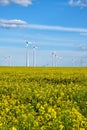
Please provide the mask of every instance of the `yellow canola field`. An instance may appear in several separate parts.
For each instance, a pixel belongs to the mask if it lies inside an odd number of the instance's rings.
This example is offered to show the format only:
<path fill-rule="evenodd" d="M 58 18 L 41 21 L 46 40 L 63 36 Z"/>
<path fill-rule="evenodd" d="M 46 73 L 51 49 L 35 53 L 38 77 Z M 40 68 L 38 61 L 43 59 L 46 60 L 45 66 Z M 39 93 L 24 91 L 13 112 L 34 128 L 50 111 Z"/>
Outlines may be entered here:
<path fill-rule="evenodd" d="M 0 67 L 0 130 L 87 130 L 87 68 L 63 68 L 47 67 L 49 68 L 43 67 L 35 67 L 37 68 L 31 67 Z"/>

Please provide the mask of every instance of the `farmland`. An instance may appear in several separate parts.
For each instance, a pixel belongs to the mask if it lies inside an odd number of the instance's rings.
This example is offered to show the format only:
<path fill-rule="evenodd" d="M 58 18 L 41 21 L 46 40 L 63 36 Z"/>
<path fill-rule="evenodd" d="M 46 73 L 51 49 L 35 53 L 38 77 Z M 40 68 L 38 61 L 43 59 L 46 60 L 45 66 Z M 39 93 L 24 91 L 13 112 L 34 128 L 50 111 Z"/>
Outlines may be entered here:
<path fill-rule="evenodd" d="M 49 68 L 43 67 L 35 67 L 37 68 L 29 67 L 0 67 L 0 130 L 86 130 L 87 128 L 87 68 L 78 68 L 80 67 L 74 68 L 62 68 L 52 67 L 54 68 L 48 67 Z"/>

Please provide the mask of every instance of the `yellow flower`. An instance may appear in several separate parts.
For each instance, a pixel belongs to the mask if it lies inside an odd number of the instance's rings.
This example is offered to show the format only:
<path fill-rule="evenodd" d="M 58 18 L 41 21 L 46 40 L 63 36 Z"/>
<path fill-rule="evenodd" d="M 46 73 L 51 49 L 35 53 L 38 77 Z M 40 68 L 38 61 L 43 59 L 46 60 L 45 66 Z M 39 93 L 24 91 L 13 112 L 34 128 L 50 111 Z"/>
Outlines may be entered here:
<path fill-rule="evenodd" d="M 2 123 L 0 123 L 0 129 L 2 127 Z"/>
<path fill-rule="evenodd" d="M 62 130 L 64 127 L 65 126 L 61 125 L 59 126 L 60 130 Z"/>
<path fill-rule="evenodd" d="M 38 125 L 38 121 L 34 121 L 34 126 L 37 127 Z"/>
<path fill-rule="evenodd" d="M 13 130 L 17 130 L 14 126 L 10 129 Z"/>
<path fill-rule="evenodd" d="M 48 108 L 48 114 L 49 112 L 52 118 L 56 118 L 56 111 L 51 107 Z"/>
<path fill-rule="evenodd" d="M 85 128 L 81 128 L 78 130 L 85 130 Z"/>
<path fill-rule="evenodd" d="M 39 110 L 43 115 L 45 112 L 44 107 L 41 105 Z"/>
<path fill-rule="evenodd" d="M 9 110 L 8 106 L 6 109 L 6 112 L 10 111 Z"/>

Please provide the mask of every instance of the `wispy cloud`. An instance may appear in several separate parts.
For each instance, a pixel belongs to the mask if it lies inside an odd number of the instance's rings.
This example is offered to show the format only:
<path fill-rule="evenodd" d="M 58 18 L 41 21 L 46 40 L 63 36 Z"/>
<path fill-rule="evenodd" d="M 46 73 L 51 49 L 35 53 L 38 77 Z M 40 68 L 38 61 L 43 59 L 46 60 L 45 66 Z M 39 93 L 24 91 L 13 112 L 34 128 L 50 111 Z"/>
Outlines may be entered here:
<path fill-rule="evenodd" d="M 87 7 L 87 0 L 69 0 L 69 4 L 72 6 L 78 6 L 83 7 Z"/>
<path fill-rule="evenodd" d="M 16 19 L 10 20 L 4 19 L 0 19 L 0 28 L 7 28 L 5 29 L 14 28 L 24 28 L 33 29 L 42 30 L 57 31 L 73 32 L 86 33 L 87 33 L 87 28 L 74 28 L 70 27 L 56 26 L 42 25 L 34 24 L 30 24 L 25 21 Z"/>
<path fill-rule="evenodd" d="M 60 26 L 53 26 L 43 25 L 29 24 L 28 27 L 29 28 L 35 29 L 46 30 L 58 31 L 62 31 L 73 32 L 86 32 L 87 34 L 87 29 L 85 28 L 73 28 Z"/>
<path fill-rule="evenodd" d="M 3 6 L 10 4 L 15 4 L 23 6 L 27 6 L 32 4 L 32 0 L 0 0 L 0 5 L 5 5 Z"/>
<path fill-rule="evenodd" d="M 0 19 L 0 28 L 23 28 L 27 27 L 28 23 L 27 25 L 27 22 L 20 20 L 14 19 L 14 20 Z"/>

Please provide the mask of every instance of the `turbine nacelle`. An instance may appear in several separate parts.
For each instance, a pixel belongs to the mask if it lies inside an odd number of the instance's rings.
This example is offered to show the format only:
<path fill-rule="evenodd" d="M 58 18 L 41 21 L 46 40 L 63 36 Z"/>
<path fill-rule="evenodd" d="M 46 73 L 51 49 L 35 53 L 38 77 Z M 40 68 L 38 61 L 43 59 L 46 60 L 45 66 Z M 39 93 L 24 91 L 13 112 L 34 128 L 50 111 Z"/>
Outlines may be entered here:
<path fill-rule="evenodd" d="M 33 44 L 32 43 L 26 40 L 25 41 L 26 46 L 27 48 L 29 44 Z"/>

